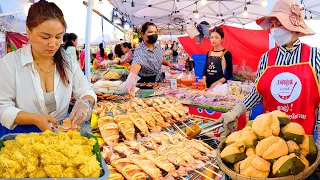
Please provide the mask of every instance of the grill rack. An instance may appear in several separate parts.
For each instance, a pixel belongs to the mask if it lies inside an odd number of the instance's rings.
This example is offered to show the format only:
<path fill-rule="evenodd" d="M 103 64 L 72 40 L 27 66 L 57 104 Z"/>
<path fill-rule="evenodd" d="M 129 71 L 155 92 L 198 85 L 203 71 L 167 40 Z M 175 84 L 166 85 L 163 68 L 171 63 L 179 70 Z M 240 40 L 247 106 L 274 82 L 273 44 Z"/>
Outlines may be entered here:
<path fill-rule="evenodd" d="M 163 129 L 169 132 L 169 133 L 178 132 L 182 134 L 177 128 L 178 127 L 181 131 L 186 132 L 186 128 L 188 128 L 184 125 L 190 126 L 195 123 L 196 123 L 201 127 L 203 132 L 204 132 L 211 128 L 211 129 L 214 128 L 215 124 L 213 122 L 203 123 L 202 119 L 197 118 L 193 117 L 188 120 L 184 122 L 184 124 L 180 122 L 175 123 L 175 125 L 172 125 L 171 128 L 165 128 Z M 204 134 L 200 134 L 196 139 L 203 141 L 211 147 L 215 149 L 217 149 L 220 142 L 217 137 L 210 137 Z M 220 170 L 212 166 L 210 163 L 215 164 L 213 165 L 218 166 L 218 163 L 217 163 L 215 158 L 210 158 L 206 163 L 206 168 L 209 168 L 219 174 L 220 174 L 221 177 L 214 175 L 211 180 L 222 179 L 220 178 L 224 176 L 224 173 Z M 181 178 L 177 178 L 175 179 L 182 180 L 192 180 L 201 179 L 201 177 L 205 179 L 208 179 L 198 174 L 200 173 L 192 172 L 186 177 Z M 114 117 L 113 113 L 110 111 L 105 111 L 108 116 Z M 196 169 L 200 172 L 204 174 L 207 170 L 203 168 L 201 169 Z M 121 115 L 122 114 L 126 114 L 126 112 L 119 108 L 118 109 Z M 111 101 L 115 103 L 119 103 L 122 101 Z"/>

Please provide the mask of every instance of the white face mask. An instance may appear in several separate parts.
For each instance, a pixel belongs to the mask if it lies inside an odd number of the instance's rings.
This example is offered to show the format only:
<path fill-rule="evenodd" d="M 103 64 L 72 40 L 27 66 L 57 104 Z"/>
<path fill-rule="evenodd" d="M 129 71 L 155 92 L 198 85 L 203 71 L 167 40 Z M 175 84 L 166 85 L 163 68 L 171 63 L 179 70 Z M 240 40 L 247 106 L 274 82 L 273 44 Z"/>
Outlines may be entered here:
<path fill-rule="evenodd" d="M 290 42 L 293 36 L 293 34 L 289 31 L 285 29 L 279 28 L 272 28 L 271 31 L 271 33 L 275 40 L 279 47 L 280 46 L 284 45 Z"/>

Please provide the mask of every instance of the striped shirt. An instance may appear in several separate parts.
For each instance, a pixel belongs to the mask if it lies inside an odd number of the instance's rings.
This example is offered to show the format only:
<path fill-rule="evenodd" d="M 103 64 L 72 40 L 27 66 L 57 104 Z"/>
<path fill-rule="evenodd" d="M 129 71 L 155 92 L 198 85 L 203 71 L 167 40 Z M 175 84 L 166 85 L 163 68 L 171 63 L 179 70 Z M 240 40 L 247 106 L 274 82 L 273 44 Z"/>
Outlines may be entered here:
<path fill-rule="evenodd" d="M 282 46 L 278 47 L 275 65 L 288 65 L 300 63 L 300 59 L 302 47 L 302 43 L 298 40 L 293 44 L 293 48 L 289 50 Z M 263 97 L 257 92 L 256 85 L 255 87 L 250 94 L 245 98 L 244 97 L 243 103 L 247 109 L 247 110 L 251 110 L 254 106 L 261 102 Z M 317 47 L 312 47 L 311 50 L 310 59 L 310 63 L 311 65 L 315 71 L 317 77 L 318 83 L 319 85 L 320 75 L 320 51 Z M 259 64 L 255 81 L 255 85 L 256 84 L 261 75 L 265 70 L 268 64 L 268 52 L 264 53 L 266 54 L 263 54 L 260 60 Z M 320 109 L 318 107 L 317 114 L 317 126 L 320 125 L 320 116 L 318 116 L 319 112 Z"/>
<path fill-rule="evenodd" d="M 153 46 L 153 50 L 148 49 L 145 43 L 143 41 L 135 50 L 133 57 L 133 63 L 131 64 L 139 64 L 141 67 L 140 71 L 138 75 L 141 77 L 145 77 L 154 76 L 156 75 L 156 80 L 157 82 L 161 80 L 161 66 L 163 62 L 163 57 L 165 52 L 157 42 Z"/>

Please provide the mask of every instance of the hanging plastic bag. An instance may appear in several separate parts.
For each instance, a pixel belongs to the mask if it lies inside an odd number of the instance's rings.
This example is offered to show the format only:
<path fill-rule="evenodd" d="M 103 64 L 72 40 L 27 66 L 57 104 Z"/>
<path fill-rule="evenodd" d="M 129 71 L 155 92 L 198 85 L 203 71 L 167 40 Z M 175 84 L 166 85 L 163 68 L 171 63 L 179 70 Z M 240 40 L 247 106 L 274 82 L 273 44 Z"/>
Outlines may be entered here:
<path fill-rule="evenodd" d="M 189 24 L 187 27 L 187 33 L 191 39 L 193 39 L 200 34 L 196 27 L 192 24 Z"/>

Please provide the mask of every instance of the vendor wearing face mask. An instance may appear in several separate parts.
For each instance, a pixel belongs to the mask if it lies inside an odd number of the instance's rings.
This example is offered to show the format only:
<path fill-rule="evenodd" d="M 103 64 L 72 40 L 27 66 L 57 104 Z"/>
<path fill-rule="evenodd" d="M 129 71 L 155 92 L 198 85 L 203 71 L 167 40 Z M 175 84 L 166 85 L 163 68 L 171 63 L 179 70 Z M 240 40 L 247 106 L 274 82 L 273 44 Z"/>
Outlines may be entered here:
<path fill-rule="evenodd" d="M 127 79 L 128 84 L 127 88 L 127 92 L 131 92 L 136 83 L 139 75 L 140 79 L 137 83 L 161 82 L 161 64 L 166 65 L 172 67 L 171 63 L 170 63 L 164 59 L 164 54 L 165 52 L 157 42 L 158 36 L 158 31 L 157 26 L 151 22 L 147 22 L 142 25 L 141 30 L 141 35 L 144 41 L 136 48 L 134 53 L 133 60 L 131 68 L 129 75 Z"/>
<path fill-rule="evenodd" d="M 264 30 L 270 31 L 279 47 L 274 48 L 263 54 L 260 60 L 255 82 L 256 85 L 250 94 L 230 112 L 223 114 L 219 121 L 224 123 L 225 129 L 227 124 L 233 121 L 242 114 L 249 110 L 262 101 L 265 112 L 270 112 L 274 110 L 281 110 L 288 114 L 292 122 L 296 122 L 303 126 L 306 134 L 313 135 L 315 127 L 319 133 L 320 130 L 319 125 L 320 121 L 318 116 L 320 99 L 319 94 L 320 64 L 320 52 L 318 48 L 308 46 L 300 42 L 299 37 L 316 34 L 304 23 L 303 19 L 302 10 L 295 0 L 280 0 L 275 4 L 270 15 L 261 18 L 256 21 Z M 317 141 L 319 144 L 319 135 Z"/>

